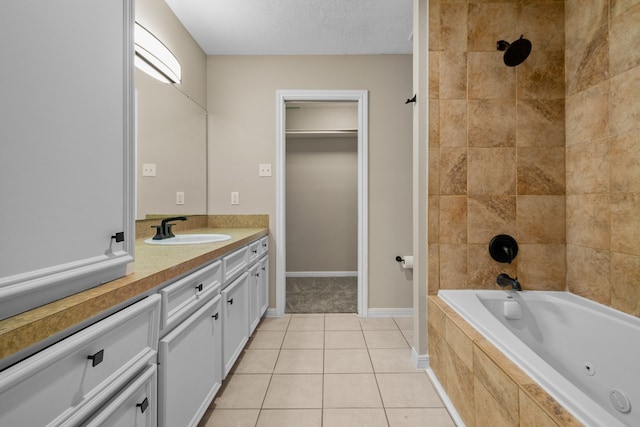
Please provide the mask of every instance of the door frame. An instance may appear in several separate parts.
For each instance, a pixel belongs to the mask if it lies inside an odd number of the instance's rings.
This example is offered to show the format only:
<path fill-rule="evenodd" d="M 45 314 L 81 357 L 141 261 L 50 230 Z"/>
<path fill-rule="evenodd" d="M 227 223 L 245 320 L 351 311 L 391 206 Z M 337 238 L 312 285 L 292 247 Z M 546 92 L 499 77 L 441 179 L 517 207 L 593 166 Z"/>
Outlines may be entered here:
<path fill-rule="evenodd" d="M 285 174 L 286 156 L 286 101 L 350 101 L 357 102 L 358 118 L 358 161 L 358 268 L 357 277 L 358 299 L 358 315 L 363 317 L 367 316 L 368 304 L 368 282 L 367 278 L 368 270 L 368 90 L 276 90 L 276 166 L 275 170 L 276 182 L 276 234 L 275 238 L 276 248 L 276 316 L 281 316 L 285 314 L 286 294 L 286 178 Z"/>

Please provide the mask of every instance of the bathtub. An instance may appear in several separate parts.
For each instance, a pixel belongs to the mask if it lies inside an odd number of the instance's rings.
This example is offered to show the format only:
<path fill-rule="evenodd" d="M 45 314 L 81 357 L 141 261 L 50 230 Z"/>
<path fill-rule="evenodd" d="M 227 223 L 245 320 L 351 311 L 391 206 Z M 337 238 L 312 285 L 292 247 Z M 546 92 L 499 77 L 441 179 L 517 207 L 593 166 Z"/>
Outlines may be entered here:
<path fill-rule="evenodd" d="M 483 290 L 441 290 L 437 295 L 534 380 L 581 422 L 587 426 L 640 426 L 640 319 L 567 292 Z"/>

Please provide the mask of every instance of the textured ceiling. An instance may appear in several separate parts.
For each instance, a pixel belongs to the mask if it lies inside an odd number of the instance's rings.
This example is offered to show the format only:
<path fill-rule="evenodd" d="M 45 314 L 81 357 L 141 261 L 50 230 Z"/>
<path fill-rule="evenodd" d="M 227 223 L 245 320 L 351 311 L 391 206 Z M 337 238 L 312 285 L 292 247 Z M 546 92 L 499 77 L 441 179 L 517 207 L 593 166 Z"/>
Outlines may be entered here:
<path fill-rule="evenodd" d="M 412 0 L 164 0 L 206 53 L 210 55 L 256 55 L 353 54 L 409 54 L 412 50 L 411 34 L 412 28 Z"/>

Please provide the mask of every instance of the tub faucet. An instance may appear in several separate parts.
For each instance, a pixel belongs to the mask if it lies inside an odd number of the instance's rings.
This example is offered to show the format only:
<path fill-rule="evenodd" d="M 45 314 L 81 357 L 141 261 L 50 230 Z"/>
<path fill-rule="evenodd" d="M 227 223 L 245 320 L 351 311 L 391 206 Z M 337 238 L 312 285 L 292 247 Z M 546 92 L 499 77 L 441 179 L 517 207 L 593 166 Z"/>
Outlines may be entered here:
<path fill-rule="evenodd" d="M 510 286 L 513 290 L 520 291 L 522 290 L 521 286 L 517 278 L 511 278 L 508 274 L 502 273 L 497 276 L 497 277 L 496 281 L 499 286 L 504 287 L 508 287 Z"/>
<path fill-rule="evenodd" d="M 161 240 L 171 238 L 175 236 L 171 230 L 174 224 L 168 223 L 171 221 L 186 221 L 188 218 L 185 216 L 180 216 L 176 217 L 172 217 L 161 220 L 161 225 L 152 226 L 152 228 L 156 228 L 156 234 L 153 238 L 153 240 Z"/>

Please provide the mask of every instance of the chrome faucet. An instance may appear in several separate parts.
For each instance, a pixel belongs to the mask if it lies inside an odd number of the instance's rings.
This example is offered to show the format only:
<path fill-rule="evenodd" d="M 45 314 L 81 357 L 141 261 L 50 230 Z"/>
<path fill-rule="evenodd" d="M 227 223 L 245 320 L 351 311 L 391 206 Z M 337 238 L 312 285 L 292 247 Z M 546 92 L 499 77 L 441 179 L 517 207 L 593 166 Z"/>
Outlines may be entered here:
<path fill-rule="evenodd" d="M 508 287 L 510 286 L 513 290 L 520 291 L 522 290 L 521 286 L 517 278 L 511 278 L 508 274 L 502 273 L 497 276 L 497 277 L 496 281 L 499 286 L 504 287 Z"/>
<path fill-rule="evenodd" d="M 152 226 L 152 228 L 156 228 L 156 234 L 153 238 L 153 240 L 161 240 L 175 237 L 172 231 L 172 228 L 175 224 L 168 223 L 171 221 L 185 221 L 189 219 L 185 216 L 174 217 L 166 218 L 161 221 L 161 225 Z"/>

